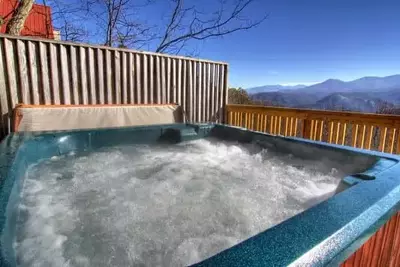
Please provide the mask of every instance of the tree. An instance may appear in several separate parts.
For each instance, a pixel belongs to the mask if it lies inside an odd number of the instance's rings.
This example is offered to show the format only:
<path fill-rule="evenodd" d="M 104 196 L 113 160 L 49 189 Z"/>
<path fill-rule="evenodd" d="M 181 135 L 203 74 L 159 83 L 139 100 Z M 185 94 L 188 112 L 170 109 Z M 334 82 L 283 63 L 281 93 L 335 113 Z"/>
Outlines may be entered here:
<path fill-rule="evenodd" d="M 246 13 L 249 8 L 256 0 L 216 0 L 214 5 L 204 5 L 203 1 L 189 0 L 44 0 L 43 3 L 52 7 L 52 15 L 55 28 L 59 29 L 62 35 L 62 39 L 72 41 L 89 41 L 115 47 L 140 48 L 146 46 L 147 50 L 153 50 L 157 52 L 181 54 L 181 53 L 190 54 L 196 49 L 187 50 L 184 49 L 189 42 L 205 40 L 225 36 L 235 32 L 248 30 L 259 25 L 266 19 L 268 15 L 253 18 L 249 18 Z M 11 34 L 18 34 L 22 28 L 34 0 L 21 0 L 14 11 L 9 24 Z M 144 19 L 144 14 L 161 9 L 166 9 L 159 22 L 149 22 Z"/>
<path fill-rule="evenodd" d="M 400 115 L 400 107 L 397 106 L 397 107 L 390 103 L 384 102 L 384 103 L 380 105 L 377 109 L 376 113 L 381 114 L 387 114 L 396 115 Z"/>
<path fill-rule="evenodd" d="M 23 0 L 19 1 L 18 6 L 14 10 L 10 20 L 8 22 L 6 28 L 6 33 L 14 35 L 19 35 L 24 25 L 26 19 L 33 5 L 34 1 L 35 0 Z"/>
<path fill-rule="evenodd" d="M 195 40 L 205 40 L 214 37 L 221 37 L 238 31 L 247 30 L 257 26 L 263 22 L 267 17 L 267 15 L 259 19 L 253 20 L 245 18 L 243 13 L 254 0 L 238 0 L 230 11 L 225 10 L 225 1 L 221 1 L 218 9 L 211 12 L 212 16 L 207 15 L 197 10 L 195 6 L 185 8 L 183 0 L 171 0 L 175 4 L 169 20 L 161 37 L 160 42 L 155 50 L 158 52 L 171 52 L 179 53 L 188 41 Z"/>
<path fill-rule="evenodd" d="M 229 88 L 228 93 L 228 103 L 231 104 L 252 104 L 252 101 L 245 90 L 239 87 L 240 88 Z"/>
<path fill-rule="evenodd" d="M 255 105 L 272 105 L 269 103 L 260 101 L 251 99 L 251 98 L 248 94 L 243 88 L 239 87 L 240 88 L 229 88 L 228 91 L 228 104 L 236 104 Z"/>

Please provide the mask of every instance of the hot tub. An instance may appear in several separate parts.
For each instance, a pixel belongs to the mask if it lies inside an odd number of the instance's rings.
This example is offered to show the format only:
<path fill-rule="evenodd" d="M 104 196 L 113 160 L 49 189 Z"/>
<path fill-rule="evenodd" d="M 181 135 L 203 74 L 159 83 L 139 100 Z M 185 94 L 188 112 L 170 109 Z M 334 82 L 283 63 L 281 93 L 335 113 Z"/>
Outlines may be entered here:
<path fill-rule="evenodd" d="M 127 265 L 173 265 L 196 264 L 200 266 L 334 266 L 342 262 L 397 211 L 400 198 L 400 167 L 397 156 L 294 138 L 279 137 L 223 125 L 205 124 L 175 124 L 111 129 L 37 133 L 21 133 L 8 136 L 0 145 L 1 209 L 1 266 L 32 265 L 58 266 L 66 263 L 72 266 Z M 310 192 L 319 194 L 303 199 Z M 143 166 L 147 159 L 153 167 Z M 220 183 L 220 175 L 225 175 L 224 183 Z M 259 176 L 260 180 L 252 180 L 254 176 Z M 311 183 L 302 183 L 310 178 Z"/>

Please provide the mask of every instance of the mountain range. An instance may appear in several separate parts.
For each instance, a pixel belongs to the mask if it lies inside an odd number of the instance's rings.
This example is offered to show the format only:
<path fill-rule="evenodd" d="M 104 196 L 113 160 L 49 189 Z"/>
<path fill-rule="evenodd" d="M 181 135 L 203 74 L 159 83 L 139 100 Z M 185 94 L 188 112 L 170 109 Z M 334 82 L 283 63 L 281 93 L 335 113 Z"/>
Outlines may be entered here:
<path fill-rule="evenodd" d="M 257 87 L 253 87 L 246 90 L 249 94 L 253 94 L 265 92 L 272 92 L 286 90 L 300 89 L 306 87 L 306 85 L 300 85 L 302 84 L 291 86 L 281 85 L 277 84 L 279 85 L 266 85 Z"/>
<path fill-rule="evenodd" d="M 279 87 L 275 85 L 252 88 L 246 89 L 252 99 L 262 101 L 266 103 L 280 106 L 295 107 L 325 109 L 337 109 L 366 112 L 375 112 L 381 105 L 400 105 L 400 75 L 393 75 L 385 77 L 365 77 L 355 80 L 347 82 L 336 79 L 329 79 L 323 82 L 308 86 L 303 86 L 299 85 L 294 88 L 289 88 L 285 86 Z M 264 92 L 261 88 L 265 88 Z"/>

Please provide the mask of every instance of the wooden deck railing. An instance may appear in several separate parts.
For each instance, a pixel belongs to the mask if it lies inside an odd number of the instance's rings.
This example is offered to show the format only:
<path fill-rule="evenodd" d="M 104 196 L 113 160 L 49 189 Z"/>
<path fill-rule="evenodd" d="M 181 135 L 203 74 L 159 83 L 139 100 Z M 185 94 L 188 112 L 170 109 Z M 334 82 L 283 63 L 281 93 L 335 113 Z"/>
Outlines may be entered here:
<path fill-rule="evenodd" d="M 314 140 L 366 149 L 375 150 L 383 152 L 400 154 L 400 116 L 394 115 L 373 114 L 349 112 L 284 108 L 278 107 L 256 106 L 248 105 L 227 105 L 227 120 L 229 125 L 244 127 L 252 130 L 264 132 L 277 135 L 301 137 Z"/>

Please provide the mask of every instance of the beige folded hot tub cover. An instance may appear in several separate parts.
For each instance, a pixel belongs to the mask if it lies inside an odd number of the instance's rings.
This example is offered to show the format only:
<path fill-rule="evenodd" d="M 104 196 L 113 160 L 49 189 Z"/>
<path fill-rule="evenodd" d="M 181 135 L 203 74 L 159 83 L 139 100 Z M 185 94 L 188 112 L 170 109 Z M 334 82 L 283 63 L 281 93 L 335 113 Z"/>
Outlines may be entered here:
<path fill-rule="evenodd" d="M 47 131 L 60 130 L 83 129 L 121 127 L 141 125 L 150 125 L 161 124 L 178 123 L 183 121 L 183 116 L 181 107 L 173 104 L 157 105 L 153 104 L 147 105 L 26 105 L 20 104 L 15 108 L 13 125 L 14 131 Z"/>

